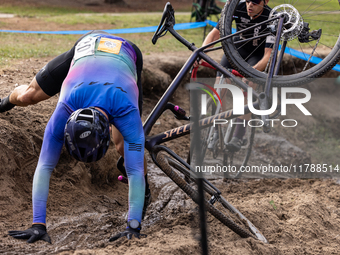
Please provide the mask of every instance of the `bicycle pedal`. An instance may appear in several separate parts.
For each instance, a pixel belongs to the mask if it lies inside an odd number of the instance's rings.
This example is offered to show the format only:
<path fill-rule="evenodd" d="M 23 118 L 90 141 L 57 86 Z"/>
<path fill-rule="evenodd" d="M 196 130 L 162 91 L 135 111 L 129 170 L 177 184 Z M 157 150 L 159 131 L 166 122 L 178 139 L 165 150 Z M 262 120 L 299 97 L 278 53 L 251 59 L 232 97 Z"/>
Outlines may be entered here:
<path fill-rule="evenodd" d="M 218 142 L 218 138 L 216 139 L 211 138 L 213 139 L 209 142 L 208 147 L 209 150 L 213 150 L 214 148 L 214 146 L 215 148 Z"/>
<path fill-rule="evenodd" d="M 246 146 L 248 143 L 248 139 L 246 138 L 245 137 L 242 141 L 242 146 Z"/>

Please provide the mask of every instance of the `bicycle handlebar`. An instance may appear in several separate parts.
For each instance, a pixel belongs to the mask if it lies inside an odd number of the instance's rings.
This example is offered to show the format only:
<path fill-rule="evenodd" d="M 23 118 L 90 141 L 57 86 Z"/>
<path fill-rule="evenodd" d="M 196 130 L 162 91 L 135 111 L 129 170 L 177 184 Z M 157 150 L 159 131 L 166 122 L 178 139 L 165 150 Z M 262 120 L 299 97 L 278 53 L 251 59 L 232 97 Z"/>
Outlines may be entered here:
<path fill-rule="evenodd" d="M 175 18 L 174 14 L 175 12 L 173 8 L 170 3 L 171 2 L 167 2 L 165 6 L 161 20 L 155 33 L 152 38 L 152 43 L 155 44 L 159 38 L 165 35 L 168 31 L 180 42 L 193 51 L 198 48 L 196 48 L 193 44 L 189 42 L 175 31 L 174 26 L 176 22 L 175 23 Z"/>
<path fill-rule="evenodd" d="M 165 6 L 161 20 L 155 33 L 152 38 L 152 43 L 155 44 L 160 37 L 164 36 L 168 29 L 169 28 L 171 28 L 175 25 L 175 21 L 174 10 L 170 3 L 171 2 L 167 2 Z"/>

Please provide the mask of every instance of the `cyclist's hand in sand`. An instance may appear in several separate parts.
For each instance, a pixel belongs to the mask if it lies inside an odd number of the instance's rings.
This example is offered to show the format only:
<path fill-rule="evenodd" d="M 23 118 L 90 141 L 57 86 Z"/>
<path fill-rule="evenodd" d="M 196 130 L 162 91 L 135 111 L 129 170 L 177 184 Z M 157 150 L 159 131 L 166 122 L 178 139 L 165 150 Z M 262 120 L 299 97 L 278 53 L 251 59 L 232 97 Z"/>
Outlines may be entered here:
<path fill-rule="evenodd" d="M 15 238 L 20 239 L 28 239 L 27 242 L 29 243 L 33 243 L 39 240 L 42 240 L 47 242 L 51 244 L 51 240 L 46 230 L 46 226 L 41 224 L 33 224 L 32 227 L 26 230 L 22 231 L 8 231 L 9 235 Z"/>
<path fill-rule="evenodd" d="M 114 236 L 109 239 L 110 242 L 114 241 L 122 237 L 126 236 L 129 240 L 134 236 L 139 239 L 140 239 L 140 237 L 144 238 L 148 236 L 145 234 L 140 234 L 140 230 L 136 229 L 127 228 L 126 230 Z"/>

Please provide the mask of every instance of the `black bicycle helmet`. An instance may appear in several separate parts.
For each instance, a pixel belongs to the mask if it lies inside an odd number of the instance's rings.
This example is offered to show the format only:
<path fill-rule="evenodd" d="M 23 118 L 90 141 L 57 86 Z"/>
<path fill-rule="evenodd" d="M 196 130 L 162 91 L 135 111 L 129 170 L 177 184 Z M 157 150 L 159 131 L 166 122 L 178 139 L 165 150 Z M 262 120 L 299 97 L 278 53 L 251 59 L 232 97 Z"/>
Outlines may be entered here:
<path fill-rule="evenodd" d="M 69 118 L 65 127 L 64 134 L 64 140 L 66 148 L 70 154 L 72 156 L 76 159 L 83 162 L 92 162 L 97 161 L 103 157 L 108 149 L 110 140 L 109 123 L 107 119 L 104 114 L 97 110 L 93 108 L 87 108 L 83 109 L 80 109 L 72 113 Z"/>

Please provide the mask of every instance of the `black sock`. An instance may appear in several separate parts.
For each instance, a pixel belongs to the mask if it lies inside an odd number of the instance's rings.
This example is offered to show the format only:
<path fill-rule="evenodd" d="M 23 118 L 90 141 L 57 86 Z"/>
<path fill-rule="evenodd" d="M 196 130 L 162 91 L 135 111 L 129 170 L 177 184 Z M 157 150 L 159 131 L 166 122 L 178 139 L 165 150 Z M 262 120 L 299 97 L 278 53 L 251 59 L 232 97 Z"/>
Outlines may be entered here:
<path fill-rule="evenodd" d="M 150 193 L 149 185 L 148 182 L 147 178 L 147 174 L 145 174 L 145 193 L 146 195 Z"/>
<path fill-rule="evenodd" d="M 9 102 L 9 99 L 10 95 L 0 100 L 0 113 L 8 111 L 15 107 L 15 105 Z"/>
<path fill-rule="evenodd" d="M 236 138 L 242 139 L 245 134 L 248 121 L 246 120 L 244 121 L 243 119 L 237 118 L 235 122 L 244 122 L 245 124 L 245 126 L 244 126 L 241 124 L 237 124 L 233 137 L 238 137 Z"/>

